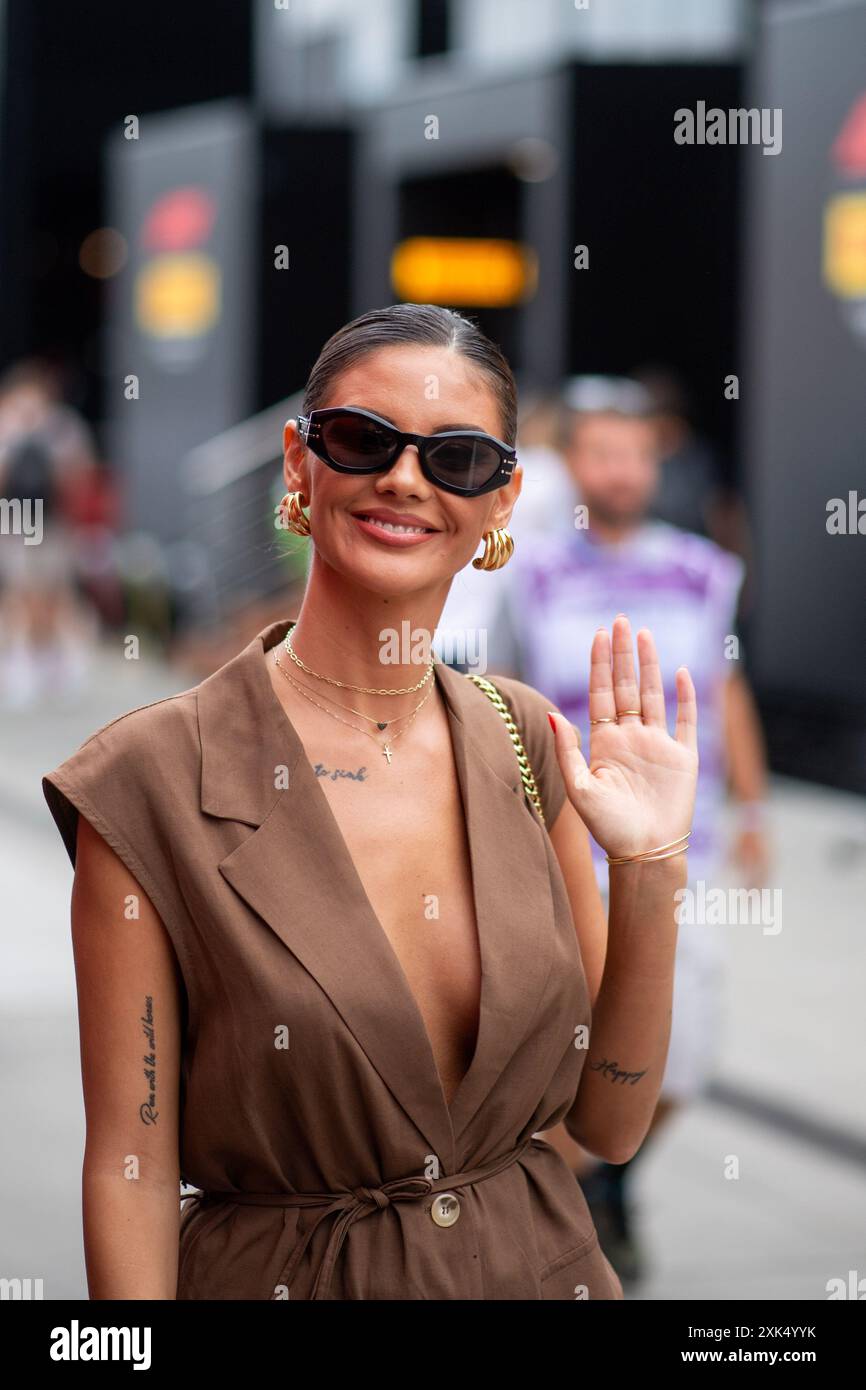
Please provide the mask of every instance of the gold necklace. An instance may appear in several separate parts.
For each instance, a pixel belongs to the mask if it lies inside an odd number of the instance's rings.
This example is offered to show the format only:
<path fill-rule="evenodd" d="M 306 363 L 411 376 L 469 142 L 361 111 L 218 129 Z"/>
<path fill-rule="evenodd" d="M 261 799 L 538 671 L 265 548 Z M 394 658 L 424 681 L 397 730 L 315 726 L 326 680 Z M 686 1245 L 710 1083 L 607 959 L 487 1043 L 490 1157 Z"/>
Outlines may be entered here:
<path fill-rule="evenodd" d="M 435 680 L 410 717 L 406 726 L 390 739 L 386 740 L 384 745 L 380 745 L 374 734 L 338 716 L 317 701 L 280 665 L 279 660 L 275 655 L 276 665 L 297 689 L 313 704 L 334 719 L 370 737 L 379 746 L 390 767 L 392 756 L 392 743 L 406 732 L 435 687 Z"/>
<path fill-rule="evenodd" d="M 287 653 L 295 663 L 308 674 L 321 681 L 343 688 L 354 690 L 361 693 L 369 693 L 387 695 L 397 695 L 417 692 L 429 681 L 433 671 L 435 658 L 431 658 L 425 677 L 414 686 L 403 688 L 367 688 L 340 681 L 317 673 L 304 663 L 294 650 L 289 639 L 290 628 L 288 629 L 283 640 L 283 644 Z"/>
<path fill-rule="evenodd" d="M 407 717 L 418 710 L 423 702 L 425 695 L 412 712 L 408 710 L 406 714 L 395 716 L 387 720 L 382 720 L 368 715 L 354 707 L 341 706 L 335 698 L 323 693 L 325 699 L 337 705 L 346 712 L 350 712 L 375 725 L 381 733 L 392 724 Z M 299 689 L 305 689 L 302 685 L 294 679 L 282 665 L 277 654 L 274 653 L 274 661 L 279 670 Z"/>

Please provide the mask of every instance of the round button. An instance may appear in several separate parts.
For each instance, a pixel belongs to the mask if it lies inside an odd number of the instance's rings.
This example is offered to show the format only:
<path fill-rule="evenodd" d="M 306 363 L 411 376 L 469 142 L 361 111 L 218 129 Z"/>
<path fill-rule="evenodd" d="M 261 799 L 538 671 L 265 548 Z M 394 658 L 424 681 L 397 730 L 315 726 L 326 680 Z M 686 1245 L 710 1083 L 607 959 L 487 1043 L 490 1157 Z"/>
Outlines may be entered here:
<path fill-rule="evenodd" d="M 439 1194 L 434 1198 L 431 1209 L 431 1216 L 436 1225 L 443 1227 L 450 1227 L 458 1220 L 460 1213 L 460 1201 L 454 1193 L 445 1192 Z"/>

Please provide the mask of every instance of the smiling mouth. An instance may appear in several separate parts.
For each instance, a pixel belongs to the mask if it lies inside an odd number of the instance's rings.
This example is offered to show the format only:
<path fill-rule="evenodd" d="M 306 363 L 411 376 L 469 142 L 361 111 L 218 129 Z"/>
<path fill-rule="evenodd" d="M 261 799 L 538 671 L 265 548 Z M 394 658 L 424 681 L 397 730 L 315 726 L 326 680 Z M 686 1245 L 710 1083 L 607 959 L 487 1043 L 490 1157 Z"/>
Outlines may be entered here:
<path fill-rule="evenodd" d="M 356 519 L 398 535 L 415 535 L 432 534 L 434 529 L 417 525 L 397 524 L 361 513 L 354 513 Z"/>

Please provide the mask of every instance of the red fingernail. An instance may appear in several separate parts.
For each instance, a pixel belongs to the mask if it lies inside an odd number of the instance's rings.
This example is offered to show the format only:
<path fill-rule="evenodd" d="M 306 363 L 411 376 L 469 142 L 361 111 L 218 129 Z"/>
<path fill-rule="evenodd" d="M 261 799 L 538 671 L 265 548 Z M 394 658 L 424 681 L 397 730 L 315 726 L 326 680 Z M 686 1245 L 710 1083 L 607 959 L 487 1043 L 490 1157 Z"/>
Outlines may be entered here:
<path fill-rule="evenodd" d="M 555 734 L 556 730 L 556 726 L 554 717 L 548 710 L 548 718 L 551 728 Z"/>

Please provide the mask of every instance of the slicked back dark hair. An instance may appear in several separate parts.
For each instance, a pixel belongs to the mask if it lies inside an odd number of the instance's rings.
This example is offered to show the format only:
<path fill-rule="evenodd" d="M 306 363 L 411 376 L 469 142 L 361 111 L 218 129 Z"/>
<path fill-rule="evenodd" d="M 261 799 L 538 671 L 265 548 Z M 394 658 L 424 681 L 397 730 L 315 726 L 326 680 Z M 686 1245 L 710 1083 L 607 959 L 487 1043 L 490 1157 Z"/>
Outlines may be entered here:
<path fill-rule="evenodd" d="M 515 446 L 517 430 L 517 389 L 512 371 L 500 348 L 488 338 L 473 321 L 456 311 L 432 304 L 399 303 L 365 313 L 337 330 L 325 343 L 309 375 L 303 399 L 303 414 L 324 405 L 340 375 L 373 350 L 403 344 L 442 347 L 455 350 L 469 360 L 486 380 L 496 397 L 502 420 L 500 435 L 503 442 Z"/>

